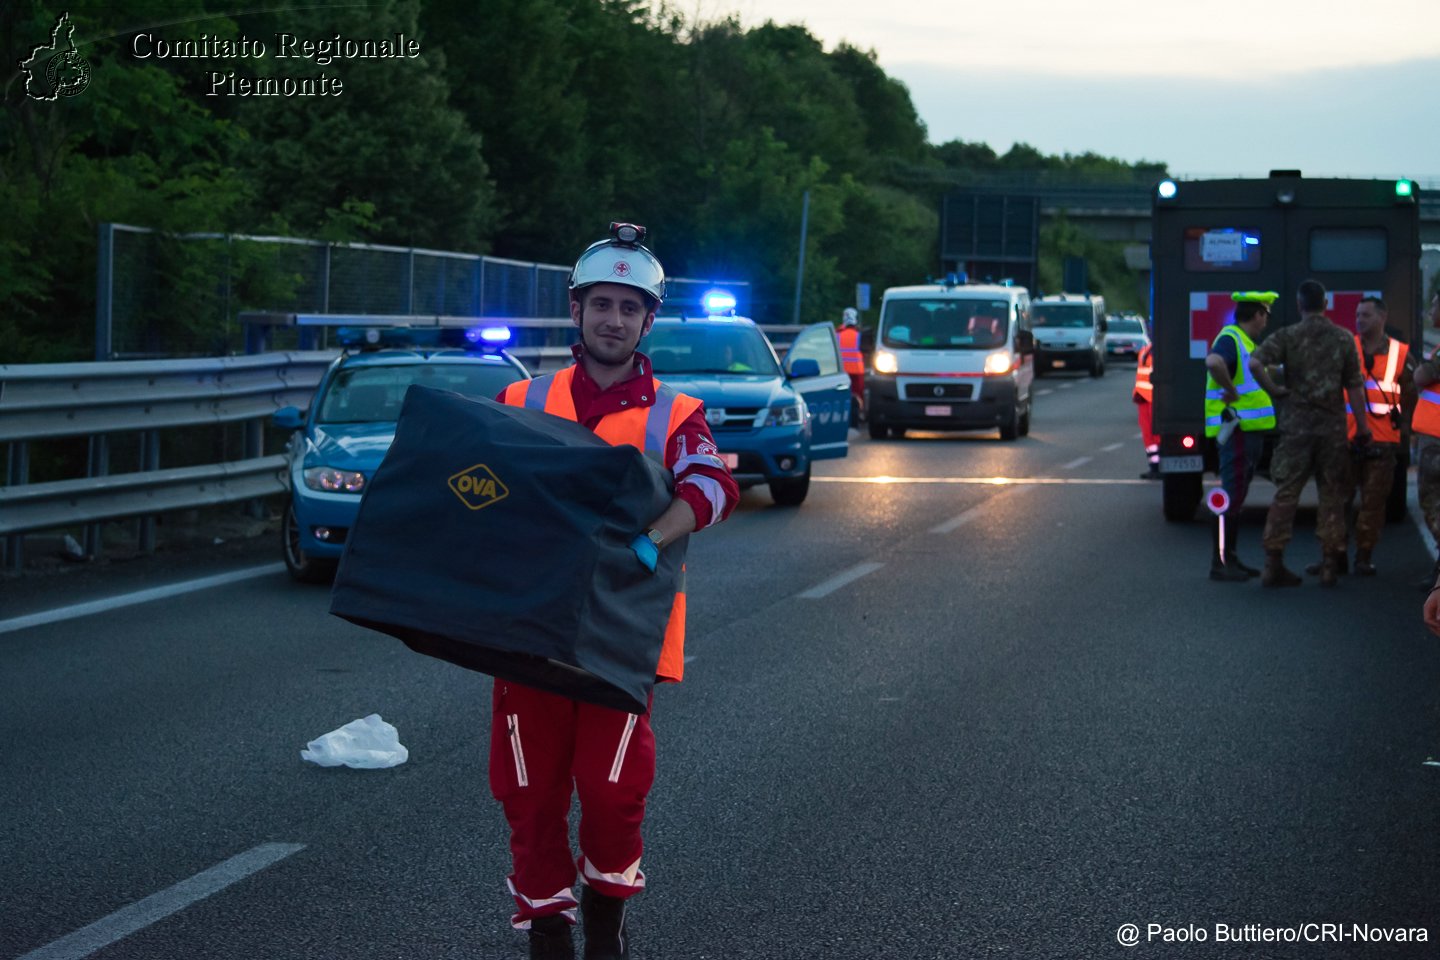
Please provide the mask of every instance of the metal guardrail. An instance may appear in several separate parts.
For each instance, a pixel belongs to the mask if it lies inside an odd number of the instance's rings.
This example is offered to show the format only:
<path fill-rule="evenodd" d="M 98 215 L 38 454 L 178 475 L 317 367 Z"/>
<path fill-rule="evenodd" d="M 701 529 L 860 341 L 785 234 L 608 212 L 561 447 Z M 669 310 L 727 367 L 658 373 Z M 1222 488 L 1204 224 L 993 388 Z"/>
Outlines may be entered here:
<path fill-rule="evenodd" d="M 141 516 L 140 544 L 147 551 L 154 548 L 154 516 L 164 512 L 256 498 L 284 491 L 283 458 L 263 456 L 263 421 L 286 405 L 306 406 L 335 351 L 306 351 L 240 357 L 0 366 L 0 441 L 7 445 L 6 485 L 0 488 L 0 536 L 5 536 L 5 564 L 12 570 L 23 566 L 24 533 L 83 524 L 86 553 L 100 552 L 99 521 Z M 245 423 L 247 457 L 241 461 L 182 468 L 159 469 L 160 429 Z M 90 439 L 89 477 L 39 483 L 29 482 L 30 446 L 32 442 L 82 437 Z M 110 476 L 108 442 L 114 434 L 140 434 L 142 470 Z"/>
<path fill-rule="evenodd" d="M 151 515 L 173 510 L 248 500 L 286 492 L 286 455 L 275 455 L 248 460 L 193 467 L 159 470 L 0 488 L 0 535 L 6 536 L 70 525 Z"/>
<path fill-rule="evenodd" d="M 241 357 L 185 360 L 128 361 L 0 366 L 0 443 L 233 422 L 264 418 L 286 404 L 305 407 L 326 366 L 338 355 L 333 351 L 307 351 Z"/>
<path fill-rule="evenodd" d="M 263 454 L 263 421 L 283 406 L 306 408 L 325 370 L 338 354 L 337 350 L 305 350 L 236 357 L 0 366 L 0 442 L 7 446 L 6 484 L 0 487 L 0 536 L 5 538 L 5 561 L 10 570 L 22 567 L 25 533 L 83 525 L 87 554 L 100 552 L 99 522 L 141 517 L 140 544 L 143 551 L 154 549 L 154 516 L 169 511 L 252 500 L 286 491 L 285 456 Z M 245 423 L 247 452 L 241 461 L 161 470 L 158 432 L 167 428 Z M 554 340 L 574 341 L 574 326 L 565 318 L 523 318 L 504 321 L 524 332 L 527 342 L 509 349 L 533 371 L 561 366 L 570 359 L 570 347 Z M 30 443 L 81 437 L 90 438 L 90 477 L 29 483 Z M 123 474 L 108 474 L 108 442 L 114 434 L 140 434 L 142 470 Z M 762 327 L 782 356 L 801 325 L 767 325 Z"/>

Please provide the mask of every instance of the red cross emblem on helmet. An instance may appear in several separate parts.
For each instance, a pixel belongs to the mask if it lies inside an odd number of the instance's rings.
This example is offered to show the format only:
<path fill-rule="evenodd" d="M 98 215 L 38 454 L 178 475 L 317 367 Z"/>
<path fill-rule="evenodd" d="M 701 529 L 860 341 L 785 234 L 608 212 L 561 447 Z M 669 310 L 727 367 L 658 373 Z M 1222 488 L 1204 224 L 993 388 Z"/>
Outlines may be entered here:
<path fill-rule="evenodd" d="M 619 261 L 614 265 L 613 270 L 614 274 L 621 277 L 629 276 L 631 268 L 627 261 Z"/>

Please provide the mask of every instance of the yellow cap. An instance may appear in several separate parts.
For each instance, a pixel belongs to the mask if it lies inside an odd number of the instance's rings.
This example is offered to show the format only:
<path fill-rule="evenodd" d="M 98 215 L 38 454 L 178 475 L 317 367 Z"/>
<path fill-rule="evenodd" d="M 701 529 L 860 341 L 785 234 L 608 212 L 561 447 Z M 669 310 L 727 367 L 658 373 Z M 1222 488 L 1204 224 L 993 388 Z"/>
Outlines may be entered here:
<path fill-rule="evenodd" d="M 1278 299 L 1279 293 L 1272 291 L 1236 291 L 1231 294 L 1233 302 L 1257 302 L 1262 303 L 1269 307 Z"/>

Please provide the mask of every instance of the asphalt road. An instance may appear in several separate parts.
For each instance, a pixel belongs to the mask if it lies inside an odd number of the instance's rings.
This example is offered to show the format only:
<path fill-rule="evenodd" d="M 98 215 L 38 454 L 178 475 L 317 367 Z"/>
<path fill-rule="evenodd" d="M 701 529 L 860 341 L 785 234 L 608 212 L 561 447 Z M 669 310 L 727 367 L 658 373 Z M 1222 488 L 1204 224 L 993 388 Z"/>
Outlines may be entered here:
<path fill-rule="evenodd" d="M 1209 526 L 1163 523 L 1157 486 L 1145 482 L 1125 366 L 1101 380 L 1063 376 L 1041 380 L 1032 436 L 1015 443 L 960 433 L 854 444 L 850 458 L 823 466 L 802 508 L 776 508 L 758 487 L 725 525 L 691 539 L 688 680 L 656 693 L 660 764 L 646 827 L 648 888 L 631 911 L 636 958 L 1436 957 L 1440 770 L 1422 764 L 1440 749 L 1440 643 L 1422 628 L 1415 581 L 1432 563 L 1413 524 L 1391 525 L 1376 555 L 1379 577 L 1278 592 L 1206 580 Z M 508 929 L 506 830 L 486 785 L 489 679 L 412 654 L 398 642 L 327 616 L 328 594 L 273 571 L 222 586 L 0 634 L 0 958 L 521 958 L 524 940 Z M 6 582 L 3 618 L 275 560 L 269 544 L 173 568 Z M 298 757 L 309 739 L 375 711 L 397 725 L 411 760 L 391 770 L 318 769 Z M 1260 510 L 1248 511 L 1241 552 L 1257 562 Z M 1295 566 L 1319 550 L 1307 524 L 1290 551 Z M 1375 940 L 1420 927 L 1429 943 Z M 1137 924 L 1138 946 L 1116 942 L 1123 924 Z M 1302 942 L 1234 942 L 1270 933 Z"/>

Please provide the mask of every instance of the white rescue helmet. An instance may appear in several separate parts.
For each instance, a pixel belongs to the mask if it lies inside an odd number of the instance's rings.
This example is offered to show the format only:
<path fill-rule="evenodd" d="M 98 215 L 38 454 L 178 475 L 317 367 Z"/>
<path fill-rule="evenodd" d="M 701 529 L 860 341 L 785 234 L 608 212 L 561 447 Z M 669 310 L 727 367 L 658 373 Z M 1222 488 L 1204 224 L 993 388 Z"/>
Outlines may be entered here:
<path fill-rule="evenodd" d="M 859 321 L 858 312 L 854 307 L 846 307 L 843 312 L 843 326 L 858 326 Z"/>
<path fill-rule="evenodd" d="M 611 222 L 609 230 L 612 238 L 592 243 L 579 257 L 570 275 L 569 288 L 574 297 L 580 290 L 593 284 L 606 282 L 627 285 L 638 289 L 658 301 L 663 301 L 665 293 L 664 271 L 658 259 L 641 243 L 646 237 L 646 227 L 627 223 Z"/>

